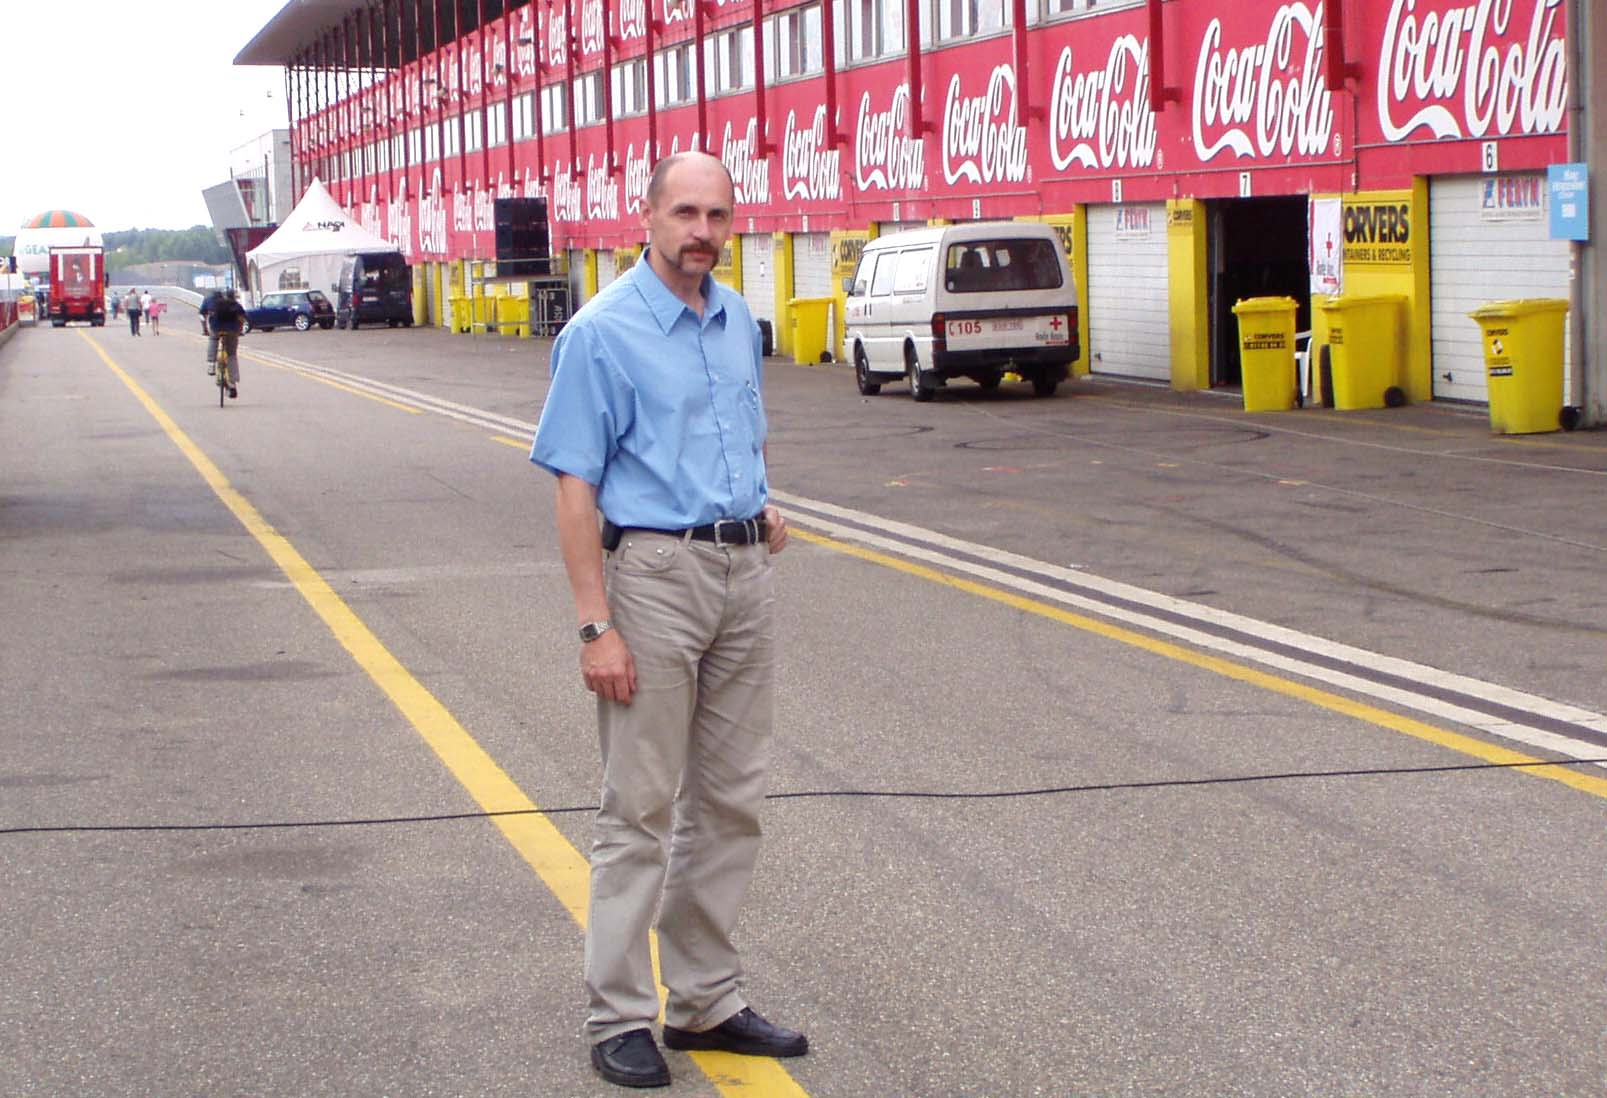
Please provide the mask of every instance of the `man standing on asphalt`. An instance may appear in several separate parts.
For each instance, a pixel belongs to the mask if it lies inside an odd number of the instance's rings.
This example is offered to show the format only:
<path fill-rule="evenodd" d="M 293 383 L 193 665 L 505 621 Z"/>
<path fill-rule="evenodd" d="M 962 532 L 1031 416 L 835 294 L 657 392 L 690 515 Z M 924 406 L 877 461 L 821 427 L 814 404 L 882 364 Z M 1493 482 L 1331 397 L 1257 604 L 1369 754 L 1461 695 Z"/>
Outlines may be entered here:
<path fill-rule="evenodd" d="M 774 580 L 770 558 L 787 544 L 786 522 L 767 502 L 761 336 L 742 298 L 710 275 L 732 230 L 734 186 L 722 162 L 702 152 L 672 154 L 654 168 L 641 217 L 650 239 L 643 259 L 576 313 L 554 343 L 552 383 L 535 438 L 531 461 L 557 475 L 557 526 L 580 628 L 580 665 L 587 688 L 596 694 L 604 786 L 592 852 L 585 972 L 592 1064 L 608 1082 L 639 1087 L 669 1085 L 670 1073 L 649 1028 L 659 1009 L 648 944 L 655 910 L 667 1003 L 662 1037 L 669 1048 L 783 1057 L 807 1052 L 805 1035 L 775 1026 L 749 1008 L 742 994 L 743 968 L 731 937 L 755 864 L 774 705 Z"/>
<path fill-rule="evenodd" d="M 140 328 L 141 308 L 140 293 L 139 289 L 134 289 L 124 298 L 124 306 L 129 319 L 132 335 L 140 336 Z"/>

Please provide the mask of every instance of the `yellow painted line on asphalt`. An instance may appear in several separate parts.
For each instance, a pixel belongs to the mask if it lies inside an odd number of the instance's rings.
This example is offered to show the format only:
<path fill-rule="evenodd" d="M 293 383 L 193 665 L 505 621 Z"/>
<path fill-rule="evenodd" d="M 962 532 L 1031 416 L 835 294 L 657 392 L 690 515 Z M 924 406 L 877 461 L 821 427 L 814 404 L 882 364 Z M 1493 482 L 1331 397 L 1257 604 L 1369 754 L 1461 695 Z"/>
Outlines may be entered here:
<path fill-rule="evenodd" d="M 305 379 L 314 381 L 344 392 L 366 398 L 391 408 L 415 415 L 423 414 L 423 410 L 418 408 L 397 402 L 357 388 L 281 363 L 261 358 L 241 351 L 242 357 L 259 364 L 295 374 Z"/>
<path fill-rule="evenodd" d="M 1164 640 L 1047 603 L 788 524 L 792 535 L 806 542 L 1058 622 L 1127 645 L 1413 737 L 1490 764 L 1522 767 L 1518 772 L 1555 781 L 1578 790 L 1607 800 L 1607 780 L 1482 740 L 1423 722 L 1382 708 Z"/>
<path fill-rule="evenodd" d="M 490 435 L 492 441 L 511 447 L 523 450 L 528 452 L 531 448 L 533 442 L 529 439 L 519 439 L 508 436 L 500 435 Z"/>
<path fill-rule="evenodd" d="M 492 821 L 538 875 L 579 926 L 586 927 L 589 868 L 587 861 L 449 711 L 394 656 L 285 537 L 278 533 L 164 410 L 92 337 L 80 332 L 110 370 L 124 383 L 225 505 L 267 553 L 357 663 L 393 703 L 485 813 L 521 813 L 494 816 Z M 768 1098 L 807 1098 L 807 1094 L 776 1060 L 697 1051 L 689 1055 L 724 1095 L 759 1095 Z"/>

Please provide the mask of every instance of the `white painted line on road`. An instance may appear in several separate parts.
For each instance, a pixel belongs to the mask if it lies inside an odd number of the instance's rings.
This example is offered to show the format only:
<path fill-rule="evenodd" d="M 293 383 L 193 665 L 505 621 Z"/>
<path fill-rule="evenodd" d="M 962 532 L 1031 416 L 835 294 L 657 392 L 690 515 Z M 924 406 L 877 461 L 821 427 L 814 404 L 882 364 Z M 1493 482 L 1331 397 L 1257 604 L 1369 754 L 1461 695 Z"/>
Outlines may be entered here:
<path fill-rule="evenodd" d="M 1198 627 L 1213 626 L 1274 645 L 1504 709 L 1601 734 L 1607 740 L 1607 717 L 1576 706 L 1398 658 L 1372 652 L 1062 566 L 1055 565 L 862 512 L 774 490 L 772 500 L 790 508 L 793 516 L 838 538 L 965 573 L 1008 588 L 1177 639 L 1195 647 L 1254 662 L 1477 729 L 1484 733 L 1577 758 L 1599 758 L 1603 746 L 1483 711 L 1426 692 L 1384 682 Z"/>

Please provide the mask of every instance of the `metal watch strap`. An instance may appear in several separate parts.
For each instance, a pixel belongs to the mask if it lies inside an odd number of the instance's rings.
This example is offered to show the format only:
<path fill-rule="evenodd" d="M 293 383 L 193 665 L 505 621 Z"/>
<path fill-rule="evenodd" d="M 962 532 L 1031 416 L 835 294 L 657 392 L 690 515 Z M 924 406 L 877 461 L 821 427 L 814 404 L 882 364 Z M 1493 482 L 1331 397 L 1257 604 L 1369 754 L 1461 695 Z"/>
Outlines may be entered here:
<path fill-rule="evenodd" d="M 579 628 L 579 635 L 582 642 L 589 643 L 597 639 L 612 628 L 611 620 L 603 619 L 582 624 Z"/>

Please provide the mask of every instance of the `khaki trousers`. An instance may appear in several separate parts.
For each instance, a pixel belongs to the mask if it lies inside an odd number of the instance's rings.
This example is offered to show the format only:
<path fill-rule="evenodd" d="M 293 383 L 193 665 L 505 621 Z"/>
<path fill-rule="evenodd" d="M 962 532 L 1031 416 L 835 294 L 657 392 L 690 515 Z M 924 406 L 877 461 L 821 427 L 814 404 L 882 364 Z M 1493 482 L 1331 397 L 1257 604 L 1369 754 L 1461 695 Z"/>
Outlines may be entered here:
<path fill-rule="evenodd" d="M 700 1030 L 718 1025 L 745 1007 L 738 988 L 744 973 L 731 937 L 757 859 L 768 747 L 774 711 L 774 579 L 765 545 L 723 548 L 679 536 L 628 531 L 605 565 L 611 619 L 632 652 L 639 688 L 630 706 L 598 700 L 603 789 L 592 852 L 585 972 L 589 1001 L 586 1035 L 594 1043 L 654 1021 L 660 1008 L 648 948 L 656 910 L 661 972 L 668 994 L 664 1021 L 681 1029 Z"/>

